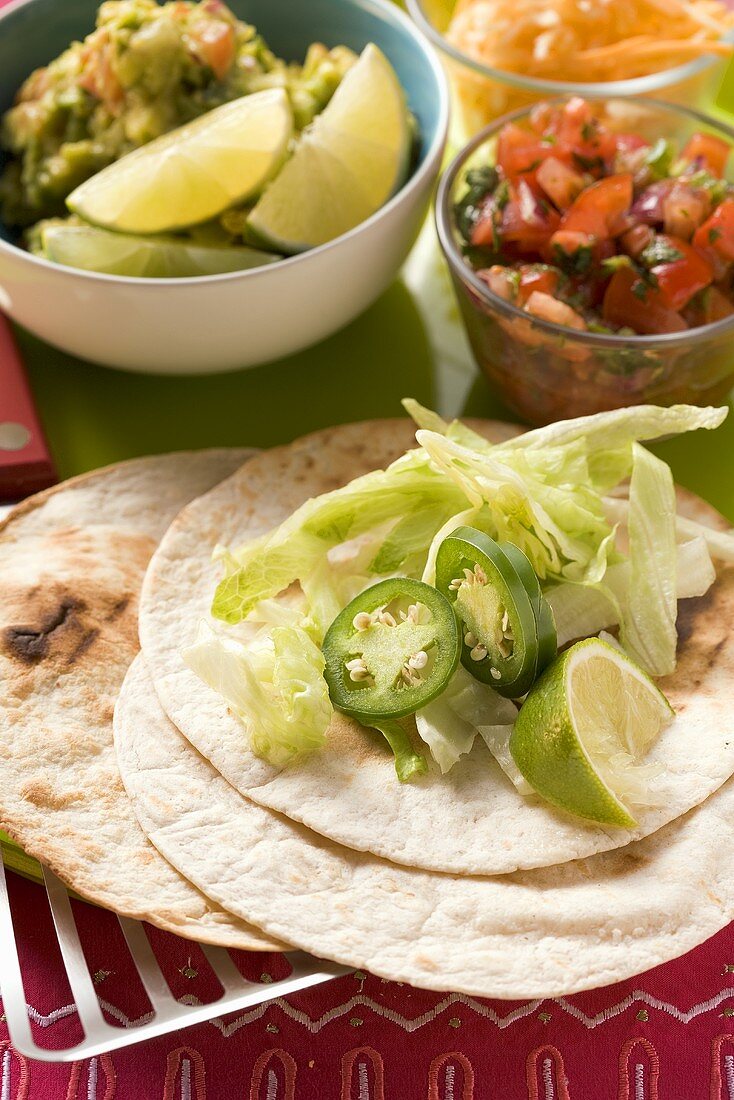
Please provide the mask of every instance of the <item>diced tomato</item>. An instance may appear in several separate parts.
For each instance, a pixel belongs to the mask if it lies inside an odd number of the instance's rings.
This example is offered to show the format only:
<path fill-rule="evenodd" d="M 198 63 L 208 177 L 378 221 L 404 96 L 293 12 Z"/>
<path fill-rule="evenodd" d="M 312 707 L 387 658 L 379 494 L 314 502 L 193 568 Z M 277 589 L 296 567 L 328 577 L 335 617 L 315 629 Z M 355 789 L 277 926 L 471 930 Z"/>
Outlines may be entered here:
<path fill-rule="evenodd" d="M 570 306 L 549 294 L 538 291 L 534 291 L 529 297 L 525 306 L 525 311 L 541 319 L 560 325 L 572 328 L 578 331 L 586 331 L 587 325 L 583 318 Z"/>
<path fill-rule="evenodd" d="M 616 150 L 621 153 L 625 153 L 635 151 L 642 148 L 650 148 L 650 142 L 644 139 L 641 135 L 633 133 L 622 133 L 614 135 Z"/>
<path fill-rule="evenodd" d="M 508 302 L 514 300 L 516 292 L 516 288 L 511 269 L 498 265 L 494 265 L 488 269 L 477 270 L 477 276 L 499 297 Z"/>
<path fill-rule="evenodd" d="M 633 197 L 633 180 L 631 174 L 625 173 L 607 177 L 596 182 L 583 191 L 563 217 L 560 228 L 565 231 L 581 232 L 602 240 L 612 235 L 615 219 L 629 210 Z"/>
<path fill-rule="evenodd" d="M 549 295 L 555 295 L 560 281 L 560 275 L 558 271 L 551 267 L 539 265 L 521 265 L 520 270 L 520 283 L 518 291 L 518 302 L 523 305 L 533 293 L 538 292 Z"/>
<path fill-rule="evenodd" d="M 734 260 L 734 199 L 726 199 L 719 204 L 709 219 L 695 231 L 693 242 L 694 246 L 700 250 L 711 249 L 727 262 Z"/>
<path fill-rule="evenodd" d="M 499 217 L 493 195 L 490 194 L 483 200 L 480 211 L 471 233 L 471 244 L 477 247 L 490 247 L 494 244 L 495 236 L 495 231 L 494 227 L 495 219 Z"/>
<path fill-rule="evenodd" d="M 657 281 L 660 299 L 672 310 L 681 311 L 694 295 L 712 283 L 714 274 L 712 268 L 701 254 L 680 238 L 658 235 L 659 242 L 682 254 L 682 258 L 654 265 L 651 270 Z"/>
<path fill-rule="evenodd" d="M 623 234 L 620 238 L 619 243 L 624 253 L 636 260 L 653 240 L 655 236 L 653 229 L 649 226 L 645 224 L 638 224 Z"/>
<path fill-rule="evenodd" d="M 194 25 L 189 33 L 193 46 L 193 51 L 198 60 L 210 67 L 218 80 L 222 80 L 228 73 L 234 61 L 236 44 L 234 29 L 229 23 L 214 19 L 215 20 L 200 21 Z"/>
<path fill-rule="evenodd" d="M 614 274 L 605 293 L 602 312 L 605 321 L 613 325 L 627 326 L 639 333 L 650 335 L 685 331 L 687 326 L 681 315 L 664 304 L 656 290 L 647 284 L 629 267 L 621 267 Z"/>
<path fill-rule="evenodd" d="M 500 231 L 502 241 L 516 244 L 520 252 L 524 253 L 541 251 L 557 228 L 560 221 L 558 213 L 541 200 L 526 180 L 522 179 L 516 186 L 510 188 L 510 198 L 503 210 Z"/>
<path fill-rule="evenodd" d="M 734 304 L 728 296 L 715 286 L 711 286 L 704 293 L 699 300 L 695 300 L 686 308 L 686 318 L 691 326 L 696 326 L 713 323 L 734 315 Z"/>
<path fill-rule="evenodd" d="M 718 177 L 723 177 L 728 159 L 731 151 L 731 144 L 711 134 L 694 133 L 685 146 L 682 152 L 682 158 L 696 167 L 702 167 Z"/>
<path fill-rule="evenodd" d="M 619 213 L 610 218 L 608 228 L 610 237 L 615 238 L 619 237 L 637 224 L 636 220 L 629 210 L 625 212 Z"/>
<path fill-rule="evenodd" d="M 604 162 L 612 158 L 616 150 L 616 141 L 613 134 L 601 126 L 588 102 L 578 97 L 572 97 L 562 108 L 556 127 L 557 142 L 560 149 L 572 153 L 577 164 L 591 171 L 604 169 Z"/>
<path fill-rule="evenodd" d="M 511 123 L 502 128 L 498 138 L 497 151 L 497 165 L 506 179 L 514 179 L 523 174 L 534 173 L 545 158 L 551 154 L 553 147 L 544 143 L 532 133 Z"/>
<path fill-rule="evenodd" d="M 596 238 L 584 232 L 578 231 L 559 229 L 552 237 L 550 243 L 552 251 L 559 250 L 567 256 L 574 256 L 582 249 L 590 249 L 594 246 Z"/>
<path fill-rule="evenodd" d="M 556 134 L 559 140 L 571 145 L 581 145 L 588 136 L 590 127 L 597 128 L 590 103 L 578 96 L 573 96 L 562 107 L 556 123 Z"/>
<path fill-rule="evenodd" d="M 716 287 L 713 286 L 709 288 L 704 296 L 704 312 L 706 323 L 712 323 L 734 315 L 734 303 L 729 297 Z"/>
<path fill-rule="evenodd" d="M 584 180 L 582 176 L 569 167 L 555 156 L 551 155 L 547 157 L 537 169 L 536 178 L 538 183 L 545 193 L 559 209 L 564 210 L 569 207 L 584 188 Z"/>
<path fill-rule="evenodd" d="M 547 102 L 540 102 L 533 106 L 529 116 L 529 120 L 532 130 L 539 134 L 544 134 L 550 131 L 555 131 L 558 117 L 558 110 Z"/>
<path fill-rule="evenodd" d="M 645 164 L 647 154 L 650 148 L 650 143 L 637 134 L 617 134 L 615 138 L 615 151 L 613 161 L 614 171 L 618 173 L 626 172 L 639 173 Z"/>
<path fill-rule="evenodd" d="M 663 201 L 664 230 L 668 234 L 689 241 L 698 227 L 703 223 L 710 211 L 710 201 L 706 192 L 701 189 L 695 189 L 683 183 L 675 183 Z"/>

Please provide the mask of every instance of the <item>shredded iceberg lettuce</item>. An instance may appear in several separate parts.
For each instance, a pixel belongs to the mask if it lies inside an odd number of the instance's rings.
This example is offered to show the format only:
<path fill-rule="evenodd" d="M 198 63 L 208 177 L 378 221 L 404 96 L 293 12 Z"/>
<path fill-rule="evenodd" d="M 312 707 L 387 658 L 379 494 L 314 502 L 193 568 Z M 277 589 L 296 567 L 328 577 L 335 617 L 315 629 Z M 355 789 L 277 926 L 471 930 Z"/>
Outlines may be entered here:
<path fill-rule="evenodd" d="M 610 566 L 601 585 L 589 586 L 565 583 L 546 589 L 545 594 L 553 612 L 557 631 L 558 644 L 561 648 L 569 642 L 594 635 L 620 624 L 622 617 L 622 608 L 628 606 L 630 595 L 630 563 L 626 561 Z M 678 600 L 703 596 L 715 581 L 715 569 L 705 540 L 700 536 L 679 544 L 676 549 L 676 595 Z"/>
<path fill-rule="evenodd" d="M 403 404 L 418 425 L 417 446 L 388 467 L 306 502 L 275 530 L 241 547 L 216 551 L 224 570 L 212 604 L 212 615 L 228 624 L 251 624 L 270 640 L 266 647 L 249 648 L 236 638 L 210 631 L 185 652 L 186 661 L 238 714 L 248 730 L 254 751 L 281 766 L 321 746 L 332 715 L 319 645 L 329 624 L 354 596 L 381 576 L 404 575 L 433 581 L 436 550 L 443 537 L 455 527 L 467 523 L 524 550 L 537 574 L 557 620 L 559 644 L 618 626 L 624 647 L 654 675 L 674 668 L 676 599 L 703 594 L 715 579 L 711 556 L 734 562 L 734 533 L 717 532 L 676 516 L 672 477 L 667 466 L 640 445 L 646 440 L 721 424 L 728 410 L 712 408 L 639 406 L 551 425 L 494 445 L 457 420 L 450 423 L 409 399 Z M 460 669 L 447 691 L 416 717 L 418 730 L 443 772 L 471 748 L 478 731 L 514 783 L 508 746 L 512 717 L 505 701 Z M 392 746 L 401 780 L 420 773 L 425 764 L 400 725 L 381 730 Z M 630 478 L 629 500 L 608 495 Z"/>
<path fill-rule="evenodd" d="M 459 666 L 444 693 L 416 714 L 416 725 L 421 739 L 428 745 L 430 752 L 443 774 L 448 773 L 461 756 L 471 751 L 477 734 L 485 726 L 500 726 L 508 728 L 507 739 L 509 744 L 509 732 L 517 715 L 517 710 L 513 703 L 479 682 L 464 669 Z"/>
<path fill-rule="evenodd" d="M 460 491 L 433 467 L 428 456 L 420 451 L 410 451 L 385 470 L 364 475 L 343 488 L 308 501 L 271 534 L 230 553 L 227 570 L 216 591 L 212 608 L 213 616 L 231 624 L 244 620 L 262 600 L 275 596 L 297 581 L 304 582 L 323 564 L 329 550 L 383 525 L 392 524 L 392 530 L 385 538 L 391 568 L 385 572 L 394 572 L 416 548 L 416 523 L 406 523 L 406 517 L 422 516 L 417 528 L 424 533 L 433 515 L 433 531 L 464 504 Z M 375 546 L 373 556 L 376 562 L 380 556 L 380 548 Z M 425 549 L 426 554 L 431 539 L 426 536 Z"/>
<path fill-rule="evenodd" d="M 676 573 L 677 567 L 676 532 L 676 497 L 672 474 L 668 465 L 635 442 L 633 446 L 634 462 L 629 494 L 628 528 L 630 573 L 629 578 L 629 597 L 621 623 L 621 641 L 627 652 L 652 675 L 661 676 L 674 671 L 677 641 L 676 623 L 677 613 Z"/>
<path fill-rule="evenodd" d="M 570 475 L 566 464 L 553 448 L 544 467 L 536 455 L 530 462 L 523 452 L 508 454 L 501 444 L 487 452 L 476 451 L 439 434 L 420 428 L 416 438 L 440 470 L 460 488 L 469 504 L 478 509 L 485 509 L 490 521 L 490 534 L 498 540 L 512 542 L 524 551 L 541 580 L 550 577 L 584 580 L 598 579 L 606 567 L 608 556 L 613 547 L 613 532 L 606 518 L 600 495 L 589 484 L 589 474 L 578 447 L 568 457 L 574 467 Z"/>
<path fill-rule="evenodd" d="M 183 659 L 196 675 L 223 698 L 243 723 L 253 752 L 279 768 L 292 764 L 322 746 L 333 715 L 333 711 L 323 673 L 325 662 L 320 649 L 303 629 L 291 626 L 277 626 L 271 632 L 272 646 L 251 649 L 233 638 L 220 635 L 203 622 L 196 642 L 182 651 Z"/>

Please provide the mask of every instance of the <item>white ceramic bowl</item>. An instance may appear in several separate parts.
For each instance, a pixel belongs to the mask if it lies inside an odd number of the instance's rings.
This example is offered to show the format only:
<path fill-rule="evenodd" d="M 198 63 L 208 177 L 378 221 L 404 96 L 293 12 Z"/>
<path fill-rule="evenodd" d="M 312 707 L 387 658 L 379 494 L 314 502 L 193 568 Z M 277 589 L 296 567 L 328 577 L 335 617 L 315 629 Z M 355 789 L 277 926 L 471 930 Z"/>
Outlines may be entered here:
<path fill-rule="evenodd" d="M 292 258 L 259 269 L 216 276 L 170 280 L 149 280 L 94 274 L 52 264 L 0 238 L 0 305 L 13 319 L 44 340 L 80 358 L 133 371 L 170 374 L 207 373 L 242 368 L 286 356 L 329 336 L 367 308 L 391 282 L 407 255 L 424 218 L 441 161 L 448 121 L 448 91 L 439 62 L 407 18 L 388 0 L 330 0 L 343 11 L 353 9 L 354 18 L 328 32 L 318 25 L 309 30 L 309 40 L 343 41 L 358 50 L 374 39 L 395 65 L 421 127 L 423 145 L 415 172 L 399 192 L 377 214 L 335 241 Z M 42 19 L 51 2 L 58 12 L 58 0 L 18 0 L 0 11 L 0 40 L 11 50 L 12 35 L 23 36 L 25 55 L 34 17 Z M 31 57 L 20 78 L 49 57 Z M 293 0 L 268 0 L 284 14 Z M 246 19 L 249 6 L 234 1 L 231 8 Z M 312 7 L 328 19 L 329 0 Z M 53 46 L 56 54 L 74 37 L 74 33 Z M 271 43 L 277 52 L 279 43 L 271 31 Z"/>

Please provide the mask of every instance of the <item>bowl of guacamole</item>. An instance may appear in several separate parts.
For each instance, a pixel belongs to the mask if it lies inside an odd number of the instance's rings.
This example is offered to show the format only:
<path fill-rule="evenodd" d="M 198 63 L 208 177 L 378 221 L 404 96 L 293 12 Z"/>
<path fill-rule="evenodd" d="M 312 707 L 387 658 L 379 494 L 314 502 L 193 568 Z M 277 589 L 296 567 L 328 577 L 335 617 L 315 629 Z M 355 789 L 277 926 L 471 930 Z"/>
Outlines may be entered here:
<path fill-rule="evenodd" d="M 108 0 L 98 7 L 94 0 L 27 0 L 0 13 L 0 302 L 13 318 L 43 338 L 81 357 L 129 369 L 184 373 L 237 368 L 278 358 L 323 338 L 364 309 L 394 277 L 421 223 L 439 165 L 448 120 L 445 81 L 430 51 L 407 20 L 388 0 L 232 0 Z M 113 168 L 249 97 L 278 96 L 287 104 L 291 128 L 287 157 L 295 160 L 300 146 L 312 142 L 338 91 L 368 46 L 384 57 L 402 87 L 413 129 L 411 156 L 404 181 L 380 208 L 332 239 L 315 238 L 315 246 L 284 248 L 277 262 L 252 262 L 237 271 L 229 249 L 274 251 L 273 244 L 254 228 L 268 223 L 251 217 L 266 189 L 224 208 L 201 224 L 179 226 L 140 241 L 143 253 L 179 257 L 182 243 L 196 262 L 205 254 L 207 263 L 173 279 L 159 262 L 152 278 L 117 273 L 130 270 L 128 239 L 115 222 L 86 225 L 86 207 L 78 214 L 72 198 Z M 83 256 L 100 242 L 123 265 L 94 270 L 51 258 L 47 242 L 77 240 Z"/>

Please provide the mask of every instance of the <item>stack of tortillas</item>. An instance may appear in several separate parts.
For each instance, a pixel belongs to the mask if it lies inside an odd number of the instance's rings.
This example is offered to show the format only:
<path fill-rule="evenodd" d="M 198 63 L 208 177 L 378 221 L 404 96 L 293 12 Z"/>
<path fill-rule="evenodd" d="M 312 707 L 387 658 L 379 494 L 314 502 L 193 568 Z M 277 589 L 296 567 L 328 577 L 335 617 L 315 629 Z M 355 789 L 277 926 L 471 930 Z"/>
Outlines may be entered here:
<path fill-rule="evenodd" d="M 277 526 L 304 501 L 392 461 L 412 445 L 408 421 L 383 421 L 331 429 L 267 452 L 213 451 L 134 460 L 66 483 L 17 507 L 0 527 L 0 769 L 0 826 L 88 900 L 200 941 L 258 951 L 290 945 L 415 986 L 511 999 L 563 994 L 616 981 L 679 955 L 722 928 L 734 915 L 734 879 L 729 870 L 734 808 L 734 718 L 728 694 L 734 666 L 734 568 L 723 568 L 708 596 L 680 604 L 678 672 L 662 685 L 678 714 L 655 749 L 666 770 L 662 805 L 640 814 L 637 832 L 597 827 L 520 796 L 480 743 L 444 777 L 432 764 L 427 775 L 410 784 L 397 783 L 391 753 L 344 716 L 334 719 L 325 748 L 297 767 L 276 769 L 251 753 L 243 726 L 185 664 L 180 653 L 207 619 L 218 571 L 211 554 L 217 542 L 236 546 Z M 721 526 L 722 518 L 698 500 L 682 495 L 681 507 L 703 522 Z M 492 439 L 512 433 L 507 425 L 483 424 Z"/>

